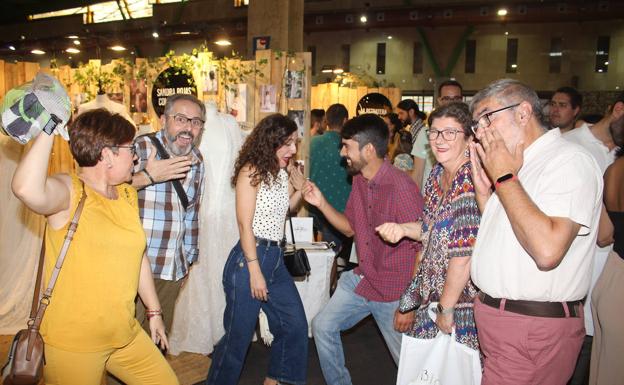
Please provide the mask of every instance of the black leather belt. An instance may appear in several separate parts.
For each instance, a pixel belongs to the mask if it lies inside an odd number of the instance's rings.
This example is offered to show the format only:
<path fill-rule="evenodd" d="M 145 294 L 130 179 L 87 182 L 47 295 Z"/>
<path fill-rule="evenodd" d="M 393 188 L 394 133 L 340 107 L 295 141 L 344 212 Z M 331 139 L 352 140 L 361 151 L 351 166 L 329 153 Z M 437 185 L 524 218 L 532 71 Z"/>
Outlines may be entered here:
<path fill-rule="evenodd" d="M 507 299 L 502 310 L 529 316 L 543 317 L 562 318 L 566 317 L 565 307 L 568 307 L 569 317 L 578 317 L 582 314 L 581 307 L 582 300 L 563 302 L 545 302 L 521 300 L 513 300 Z M 482 303 L 491 307 L 499 309 L 503 299 L 499 298 L 494 298 L 480 291 L 478 298 Z"/>
<path fill-rule="evenodd" d="M 285 239 L 278 241 L 266 239 L 264 238 L 256 237 L 256 245 L 259 246 L 266 246 L 270 247 L 277 246 L 283 248 L 285 247 L 286 243 Z"/>

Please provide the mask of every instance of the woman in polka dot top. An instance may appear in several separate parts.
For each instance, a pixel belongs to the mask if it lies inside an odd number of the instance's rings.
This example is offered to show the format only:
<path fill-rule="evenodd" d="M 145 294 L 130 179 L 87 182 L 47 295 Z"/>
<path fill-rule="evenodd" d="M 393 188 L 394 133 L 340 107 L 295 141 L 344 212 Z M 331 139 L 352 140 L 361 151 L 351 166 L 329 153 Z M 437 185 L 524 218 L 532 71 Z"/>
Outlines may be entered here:
<path fill-rule="evenodd" d="M 236 190 L 236 208 L 240 239 L 231 251 L 224 268 L 223 279 L 226 301 L 224 316 L 225 334 L 215 348 L 207 381 L 207 385 L 234 385 L 238 382 L 249 344 L 252 338 L 260 307 L 267 316 L 270 328 L 275 337 L 272 347 L 268 373 L 263 385 L 292 384 L 305 384 L 307 372 L 307 322 L 301 300 L 291 277 L 283 263 L 284 227 L 287 211 L 297 206 L 301 199 L 300 189 L 304 181 L 303 176 L 293 164 L 293 158 L 296 152 L 297 126 L 291 119 L 280 114 L 272 114 L 261 120 L 247 139 L 240 152 L 236 163 L 232 183 Z"/>

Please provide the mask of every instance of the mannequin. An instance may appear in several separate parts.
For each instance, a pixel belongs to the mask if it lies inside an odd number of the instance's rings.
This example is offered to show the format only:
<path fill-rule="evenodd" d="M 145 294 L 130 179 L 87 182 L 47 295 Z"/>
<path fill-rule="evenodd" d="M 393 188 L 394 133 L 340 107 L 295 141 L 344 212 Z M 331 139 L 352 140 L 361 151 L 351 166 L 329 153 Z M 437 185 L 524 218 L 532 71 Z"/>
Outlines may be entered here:
<path fill-rule="evenodd" d="M 241 132 L 235 120 L 231 115 L 218 112 L 216 103 L 209 101 L 206 105 L 206 121 L 199 148 L 203 156 L 206 171 L 204 185 L 204 191 L 201 202 L 199 229 L 199 257 L 197 262 L 193 264 L 186 282 L 178 296 L 170 338 L 170 353 L 176 355 L 183 351 L 204 354 L 212 353 L 214 346 L 223 335 L 223 315 L 225 307 L 225 297 L 222 281 L 223 269 L 230 250 L 238 240 L 238 231 L 235 208 L 235 193 L 230 183 L 235 161 L 242 144 Z"/>
<path fill-rule="evenodd" d="M 99 108 L 103 108 L 111 112 L 117 113 L 128 120 L 132 125 L 136 127 L 136 125 L 124 105 L 110 100 L 106 94 L 100 86 L 94 100 L 80 105 L 78 111 L 77 116 L 86 111 Z"/>

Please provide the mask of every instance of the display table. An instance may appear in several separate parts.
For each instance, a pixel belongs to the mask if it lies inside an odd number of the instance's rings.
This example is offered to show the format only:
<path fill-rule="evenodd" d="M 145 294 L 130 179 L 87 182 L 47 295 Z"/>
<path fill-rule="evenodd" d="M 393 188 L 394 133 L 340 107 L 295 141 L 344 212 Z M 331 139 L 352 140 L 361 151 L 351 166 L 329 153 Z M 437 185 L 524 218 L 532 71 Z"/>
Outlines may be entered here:
<path fill-rule="evenodd" d="M 295 279 L 295 284 L 303 303 L 308 325 L 308 331 L 309 337 L 312 337 L 311 323 L 313 319 L 323 308 L 329 300 L 330 296 L 330 276 L 335 254 L 332 249 L 320 250 L 313 250 L 305 248 L 307 253 L 311 269 L 310 274 L 307 278 Z M 262 317 L 266 317 L 261 310 L 260 317 L 260 335 L 265 343 L 270 344 L 273 338 L 269 331 L 267 322 Z"/>

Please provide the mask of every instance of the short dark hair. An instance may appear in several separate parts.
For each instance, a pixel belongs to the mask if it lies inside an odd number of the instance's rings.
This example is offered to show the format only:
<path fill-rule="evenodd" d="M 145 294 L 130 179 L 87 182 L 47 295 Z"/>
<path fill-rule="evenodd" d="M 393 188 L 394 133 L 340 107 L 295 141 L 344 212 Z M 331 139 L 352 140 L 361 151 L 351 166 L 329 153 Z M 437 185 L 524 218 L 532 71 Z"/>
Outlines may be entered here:
<path fill-rule="evenodd" d="M 80 167 L 91 167 L 96 165 L 100 161 L 102 150 L 106 147 L 112 147 L 132 141 L 136 132 L 134 126 L 127 120 L 119 114 L 112 113 L 105 109 L 101 108 L 87 111 L 79 115 L 71 124 L 69 128 L 69 137 L 70 151 Z"/>
<path fill-rule="evenodd" d="M 433 122 L 435 119 L 447 117 L 455 119 L 461 126 L 465 137 L 469 137 L 473 135 L 471 128 L 473 121 L 468 105 L 461 102 L 454 102 L 438 108 L 431 112 L 428 119 L 428 126 L 431 127 Z"/>
<path fill-rule="evenodd" d="M 575 88 L 567 86 L 566 86 L 558 88 L 555 92 L 556 93 L 563 93 L 567 95 L 570 99 L 570 103 L 573 109 L 578 107 L 579 108 L 583 107 L 582 106 L 583 98 L 581 94 Z"/>
<path fill-rule="evenodd" d="M 311 119 L 311 123 L 313 124 L 316 122 L 322 122 L 322 120 L 325 115 L 325 111 L 322 109 L 313 109 L 310 111 Z"/>
<path fill-rule="evenodd" d="M 349 120 L 342 129 L 341 134 L 342 138 L 355 140 L 358 144 L 360 149 L 369 143 L 373 145 L 378 158 L 382 158 L 386 155 L 388 148 L 388 130 L 387 126 L 381 117 L 375 114 L 363 114 Z"/>
<path fill-rule="evenodd" d="M 455 86 L 459 88 L 461 93 L 463 93 L 463 88 L 461 84 L 458 81 L 454 80 L 447 80 L 443 82 L 438 86 L 438 94 L 441 94 L 441 91 L 443 87 L 448 86 Z"/>
<path fill-rule="evenodd" d="M 167 97 L 165 106 L 164 110 L 164 114 L 169 115 L 171 112 L 175 103 L 180 100 L 184 100 L 189 101 L 196 104 L 200 108 L 201 114 L 201 119 L 204 120 L 206 119 L 206 108 L 204 104 L 198 98 L 193 95 L 189 94 L 175 94 Z"/>
<path fill-rule="evenodd" d="M 336 104 L 332 104 L 327 110 L 325 115 L 328 127 L 334 128 L 338 127 L 342 128 L 345 120 L 348 119 L 348 111 L 344 105 L 338 103 Z"/>

